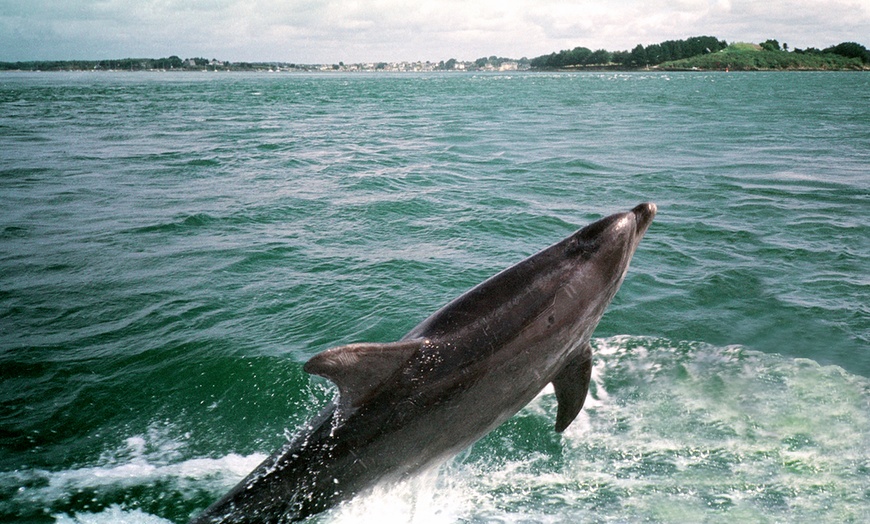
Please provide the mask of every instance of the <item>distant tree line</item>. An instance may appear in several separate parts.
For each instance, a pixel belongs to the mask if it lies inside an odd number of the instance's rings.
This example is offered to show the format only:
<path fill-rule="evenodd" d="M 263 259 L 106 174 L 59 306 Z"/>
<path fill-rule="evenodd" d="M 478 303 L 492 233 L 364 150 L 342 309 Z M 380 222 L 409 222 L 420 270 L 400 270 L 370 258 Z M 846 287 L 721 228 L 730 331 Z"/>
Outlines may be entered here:
<path fill-rule="evenodd" d="M 156 59 L 148 58 L 134 58 L 88 61 L 75 60 L 67 61 L 40 61 L 18 62 L 0 62 L 0 70 L 52 71 L 57 70 L 116 70 L 137 71 L 161 69 L 182 69 L 186 67 L 182 59 L 174 55 L 169 57 Z M 203 60 L 208 63 L 206 59 L 194 59 Z"/>
<path fill-rule="evenodd" d="M 166 58 L 132 58 L 88 61 L 84 60 L 50 61 L 0 62 L 0 71 L 163 71 L 200 71 L 204 70 L 237 71 L 264 71 L 273 70 L 279 67 L 290 70 L 307 71 L 318 70 L 319 66 L 289 63 L 229 62 L 199 57 L 182 60 L 180 57 L 174 55 Z"/>
<path fill-rule="evenodd" d="M 531 60 L 531 67 L 538 69 L 552 69 L 575 68 L 602 66 L 616 66 L 622 68 L 641 68 L 662 63 L 691 57 L 702 54 L 718 52 L 728 46 L 726 41 L 710 36 L 699 36 L 681 40 L 671 40 L 645 47 L 640 44 L 630 51 L 618 51 L 612 52 L 602 49 L 594 51 L 584 47 L 579 47 L 536 57 Z"/>
<path fill-rule="evenodd" d="M 846 42 L 820 50 L 813 48 L 808 48 L 804 50 L 798 49 L 793 50 L 795 53 L 804 54 L 834 54 L 850 58 L 858 58 L 865 64 L 870 64 L 870 51 L 864 46 L 854 42 Z"/>
<path fill-rule="evenodd" d="M 853 42 L 845 42 L 820 50 L 815 48 L 799 49 L 793 49 L 794 53 L 806 55 L 817 55 L 832 54 L 842 56 L 848 58 L 856 58 L 861 60 L 865 64 L 870 64 L 870 51 L 863 45 Z M 770 39 L 760 44 L 763 50 L 774 51 L 781 51 L 788 52 L 789 48 L 787 42 L 780 45 L 778 41 L 774 39 Z"/>

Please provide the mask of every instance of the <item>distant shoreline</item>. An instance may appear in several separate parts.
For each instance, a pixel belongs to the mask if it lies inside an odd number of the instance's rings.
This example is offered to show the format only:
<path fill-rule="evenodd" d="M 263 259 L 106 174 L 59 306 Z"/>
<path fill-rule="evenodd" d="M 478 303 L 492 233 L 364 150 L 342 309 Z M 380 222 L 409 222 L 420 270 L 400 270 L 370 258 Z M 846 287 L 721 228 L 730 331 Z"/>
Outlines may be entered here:
<path fill-rule="evenodd" d="M 530 61 L 526 59 L 515 59 L 492 57 L 479 59 L 475 61 L 458 61 L 454 59 L 439 62 L 425 61 L 375 62 L 346 64 L 342 62 L 335 64 L 301 64 L 285 62 L 235 62 L 200 59 L 187 59 L 183 60 L 176 56 L 159 59 L 143 58 L 133 58 L 102 60 L 72 60 L 0 62 L 0 72 L 6 71 L 37 72 L 70 71 L 105 72 L 110 71 L 141 72 L 401 72 L 439 72 L 444 71 L 463 72 L 500 71 L 523 71 L 530 70 Z"/>
<path fill-rule="evenodd" d="M 764 68 L 742 69 L 737 68 L 711 69 L 669 67 L 665 68 L 658 67 L 638 69 L 594 67 L 590 68 L 570 68 L 532 69 L 508 71 L 488 70 L 453 71 L 436 70 L 426 71 L 418 71 L 318 70 L 273 71 L 254 69 L 228 69 L 215 71 L 195 70 L 117 70 L 113 69 L 101 70 L 67 69 L 0 69 L 0 75 L 17 73 L 30 74 L 77 73 L 88 74 L 128 74 L 132 73 L 151 74 L 175 74 L 179 75 L 211 73 L 234 74 L 251 73 L 268 75 L 273 74 L 319 74 L 330 75 L 334 74 L 385 75 L 430 74 L 522 73 L 527 74 L 566 73 L 707 73 L 715 72 L 730 73 L 742 72 L 747 73 L 781 72 L 786 73 L 815 72 L 851 72 L 855 73 L 870 72 L 870 67 L 857 68 Z"/>
<path fill-rule="evenodd" d="M 620 72 L 659 71 L 870 71 L 870 50 L 854 42 L 846 42 L 821 50 L 813 48 L 793 49 L 775 40 L 768 40 L 760 44 L 730 43 L 707 35 L 645 46 L 639 45 L 630 51 L 593 50 L 582 47 L 555 52 L 530 59 L 525 57 L 519 59 L 490 56 L 471 61 L 451 59 L 444 61 L 413 61 L 322 64 L 303 64 L 288 62 L 234 62 L 201 58 L 181 58 L 175 55 L 165 58 L 133 58 L 94 60 L 41 60 L 10 62 L 0 62 L 0 71 L 37 72 L 220 72 L 306 73 L 357 72 L 363 73 L 494 72 L 551 71 L 573 72 L 592 71 Z"/>

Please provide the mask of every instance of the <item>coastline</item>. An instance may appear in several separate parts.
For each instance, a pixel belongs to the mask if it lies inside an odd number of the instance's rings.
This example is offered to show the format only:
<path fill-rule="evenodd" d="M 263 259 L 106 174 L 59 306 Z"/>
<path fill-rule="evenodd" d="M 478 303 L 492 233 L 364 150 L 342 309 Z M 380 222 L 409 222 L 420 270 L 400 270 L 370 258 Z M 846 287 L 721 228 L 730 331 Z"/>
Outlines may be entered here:
<path fill-rule="evenodd" d="M 134 70 L 108 69 L 93 70 L 81 69 L 0 69 L 0 74 L 42 74 L 46 73 L 121 74 L 139 73 L 146 74 L 201 74 L 205 73 L 224 74 L 242 74 L 246 73 L 265 74 L 353 74 L 370 75 L 374 74 L 393 75 L 420 74 L 439 74 L 520 73 L 634 73 L 668 73 L 672 72 L 701 73 L 720 72 L 724 73 L 739 72 L 789 72 L 793 73 L 808 72 L 851 72 L 855 73 L 870 72 L 870 67 L 854 68 L 820 68 L 798 67 L 776 68 L 719 68 L 661 67 L 657 66 L 646 68 L 596 67 L 529 69 L 506 71 L 494 70 L 425 70 L 420 71 L 364 70 L 299 69 L 294 70 L 239 69 L 205 70 L 181 69 L 146 69 Z"/>

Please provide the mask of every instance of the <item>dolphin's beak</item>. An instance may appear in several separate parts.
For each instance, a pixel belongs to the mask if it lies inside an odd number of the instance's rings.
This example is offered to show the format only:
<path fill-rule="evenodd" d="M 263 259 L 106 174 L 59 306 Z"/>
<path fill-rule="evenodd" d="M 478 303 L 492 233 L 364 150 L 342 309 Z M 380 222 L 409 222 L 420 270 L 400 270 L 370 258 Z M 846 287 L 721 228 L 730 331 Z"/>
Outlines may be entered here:
<path fill-rule="evenodd" d="M 638 205 L 631 211 L 635 214 L 637 233 L 638 237 L 642 236 L 646 231 L 656 214 L 657 210 L 656 204 L 649 202 Z"/>

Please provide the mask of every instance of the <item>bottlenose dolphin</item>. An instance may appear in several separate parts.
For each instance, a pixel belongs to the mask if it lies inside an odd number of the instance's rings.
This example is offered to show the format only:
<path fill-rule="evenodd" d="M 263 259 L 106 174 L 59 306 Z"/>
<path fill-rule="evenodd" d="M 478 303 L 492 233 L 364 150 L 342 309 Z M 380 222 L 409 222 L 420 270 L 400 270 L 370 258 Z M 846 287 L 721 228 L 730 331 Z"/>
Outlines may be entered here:
<path fill-rule="evenodd" d="M 339 394 L 319 415 L 229 492 L 190 522 L 195 523 L 275 523 L 296 521 L 322 511 L 381 482 L 397 481 L 447 460 L 497 427 L 530 402 L 549 383 L 553 383 L 558 404 L 555 430 L 562 433 L 581 411 L 589 386 L 592 364 L 590 337 L 625 276 L 633 253 L 656 213 L 656 205 L 646 202 L 625 213 L 615 214 L 588 225 L 563 240 L 484 281 L 435 312 L 395 343 L 358 343 L 329 349 L 312 357 L 304 366 L 306 372 L 326 377 L 337 385 Z"/>

